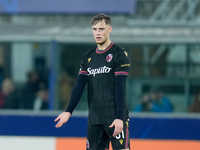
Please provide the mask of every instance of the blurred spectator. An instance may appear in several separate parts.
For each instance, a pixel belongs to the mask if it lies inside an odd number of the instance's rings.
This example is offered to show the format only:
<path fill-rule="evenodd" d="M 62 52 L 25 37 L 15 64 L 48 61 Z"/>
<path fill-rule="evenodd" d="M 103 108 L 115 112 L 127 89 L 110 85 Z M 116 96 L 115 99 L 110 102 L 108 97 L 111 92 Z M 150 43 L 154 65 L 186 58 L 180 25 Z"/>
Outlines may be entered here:
<path fill-rule="evenodd" d="M 200 112 L 200 93 L 195 96 L 193 101 L 191 105 L 189 106 L 188 111 L 191 112 L 197 113 Z"/>
<path fill-rule="evenodd" d="M 5 95 L 2 93 L 2 90 L 0 90 L 0 108 L 2 108 L 4 104 Z M 2 66 L 0 66 L 0 85 L 2 85 L 2 82 L 4 78 L 4 71 Z"/>
<path fill-rule="evenodd" d="M 63 71 L 60 76 L 59 80 L 60 84 L 60 89 L 61 101 L 61 105 L 62 109 L 66 109 L 68 105 L 70 98 L 71 91 L 74 83 L 74 81 L 73 77 L 69 75 L 67 71 Z"/>
<path fill-rule="evenodd" d="M 48 96 L 48 90 L 46 88 L 42 88 L 37 92 L 37 96 L 35 100 L 34 99 L 34 103 L 33 107 L 34 111 L 37 111 L 44 110 L 48 109 L 48 99 L 49 101 Z"/>
<path fill-rule="evenodd" d="M 5 96 L 2 91 L 2 89 L 1 87 L 0 94 L 0 108 L 2 108 L 4 104 L 5 98 Z M 1 85 L 2 87 L 2 84 Z"/>
<path fill-rule="evenodd" d="M 137 105 L 134 109 L 135 112 L 146 111 L 150 111 L 150 109 L 148 105 L 151 104 L 150 96 L 147 94 L 146 94 L 142 96 L 141 100 L 141 104 Z"/>
<path fill-rule="evenodd" d="M 1 85 L 2 90 L 1 91 L 4 96 L 5 100 L 4 98 L 4 103 L 3 108 L 6 109 L 18 109 L 20 105 L 20 101 L 19 94 L 17 91 L 13 82 L 10 78 L 5 78 L 2 83 L 2 87 Z"/>
<path fill-rule="evenodd" d="M 141 104 L 137 105 L 134 109 L 133 111 L 138 112 L 146 111 L 155 112 L 171 112 L 173 111 L 173 107 L 169 99 L 165 96 L 163 94 L 160 90 L 155 90 L 149 93 L 150 94 L 145 94 L 141 99 Z"/>
<path fill-rule="evenodd" d="M 2 66 L 0 66 L 0 83 L 1 85 L 4 78 L 4 70 Z"/>
<path fill-rule="evenodd" d="M 27 109 L 33 109 L 34 100 L 36 99 L 37 93 L 38 92 L 40 87 L 44 87 L 45 84 L 41 81 L 40 80 L 38 73 L 36 71 L 32 71 L 27 74 L 27 82 L 26 82 L 24 87 L 23 88 L 22 93 L 21 97 L 22 95 L 22 108 Z"/>
<path fill-rule="evenodd" d="M 1 90 L 0 92 L 0 108 L 2 108 L 4 104 L 5 98 L 5 96 L 2 92 Z"/>

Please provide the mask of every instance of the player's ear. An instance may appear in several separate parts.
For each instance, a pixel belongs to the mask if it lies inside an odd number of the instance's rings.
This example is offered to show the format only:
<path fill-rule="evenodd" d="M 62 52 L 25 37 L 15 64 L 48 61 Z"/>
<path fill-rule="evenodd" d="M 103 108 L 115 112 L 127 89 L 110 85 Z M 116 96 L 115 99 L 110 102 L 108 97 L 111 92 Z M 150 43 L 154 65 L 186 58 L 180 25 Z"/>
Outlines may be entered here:
<path fill-rule="evenodd" d="M 110 26 L 109 29 L 109 33 L 113 32 L 112 31 L 112 26 Z"/>

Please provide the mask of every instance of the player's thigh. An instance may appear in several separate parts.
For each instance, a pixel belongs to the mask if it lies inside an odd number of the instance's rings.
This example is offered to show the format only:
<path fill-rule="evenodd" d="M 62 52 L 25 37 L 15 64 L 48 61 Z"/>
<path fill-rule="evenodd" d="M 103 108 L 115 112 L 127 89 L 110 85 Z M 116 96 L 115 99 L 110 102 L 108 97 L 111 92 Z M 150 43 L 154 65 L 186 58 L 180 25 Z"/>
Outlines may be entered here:
<path fill-rule="evenodd" d="M 87 141 L 87 142 L 86 146 L 87 150 L 106 150 L 104 149 L 108 148 L 108 144 L 109 138 L 106 133 L 102 126 L 100 125 L 88 125 Z"/>
<path fill-rule="evenodd" d="M 110 139 L 113 149 L 114 150 L 129 149 L 130 147 L 130 142 L 129 127 L 129 122 L 127 121 L 125 122 L 124 123 L 124 127 L 122 133 L 119 134 L 115 137 L 112 136 L 114 132 L 114 128 L 109 128 L 108 124 L 107 126 L 106 124 L 104 127 Z"/>

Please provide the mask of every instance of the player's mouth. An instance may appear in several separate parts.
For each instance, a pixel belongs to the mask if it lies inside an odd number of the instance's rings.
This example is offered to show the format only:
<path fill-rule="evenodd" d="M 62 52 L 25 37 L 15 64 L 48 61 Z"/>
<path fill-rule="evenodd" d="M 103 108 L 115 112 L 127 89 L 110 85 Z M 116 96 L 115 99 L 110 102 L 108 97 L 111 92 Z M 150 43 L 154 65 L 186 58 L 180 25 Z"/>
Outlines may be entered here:
<path fill-rule="evenodd" d="M 101 40 L 101 37 L 96 37 L 97 42 L 98 41 Z"/>

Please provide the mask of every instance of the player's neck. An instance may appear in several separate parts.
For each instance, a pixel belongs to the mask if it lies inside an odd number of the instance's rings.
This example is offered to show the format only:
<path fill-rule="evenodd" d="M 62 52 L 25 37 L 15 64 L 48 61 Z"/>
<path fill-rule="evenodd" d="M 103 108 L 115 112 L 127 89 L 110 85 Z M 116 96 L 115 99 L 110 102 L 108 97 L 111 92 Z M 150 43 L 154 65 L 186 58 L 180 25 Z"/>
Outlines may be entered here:
<path fill-rule="evenodd" d="M 98 51 L 99 50 L 102 51 L 100 50 L 105 50 L 111 43 L 110 39 L 109 41 L 108 39 L 105 43 L 101 44 L 97 44 Z"/>

